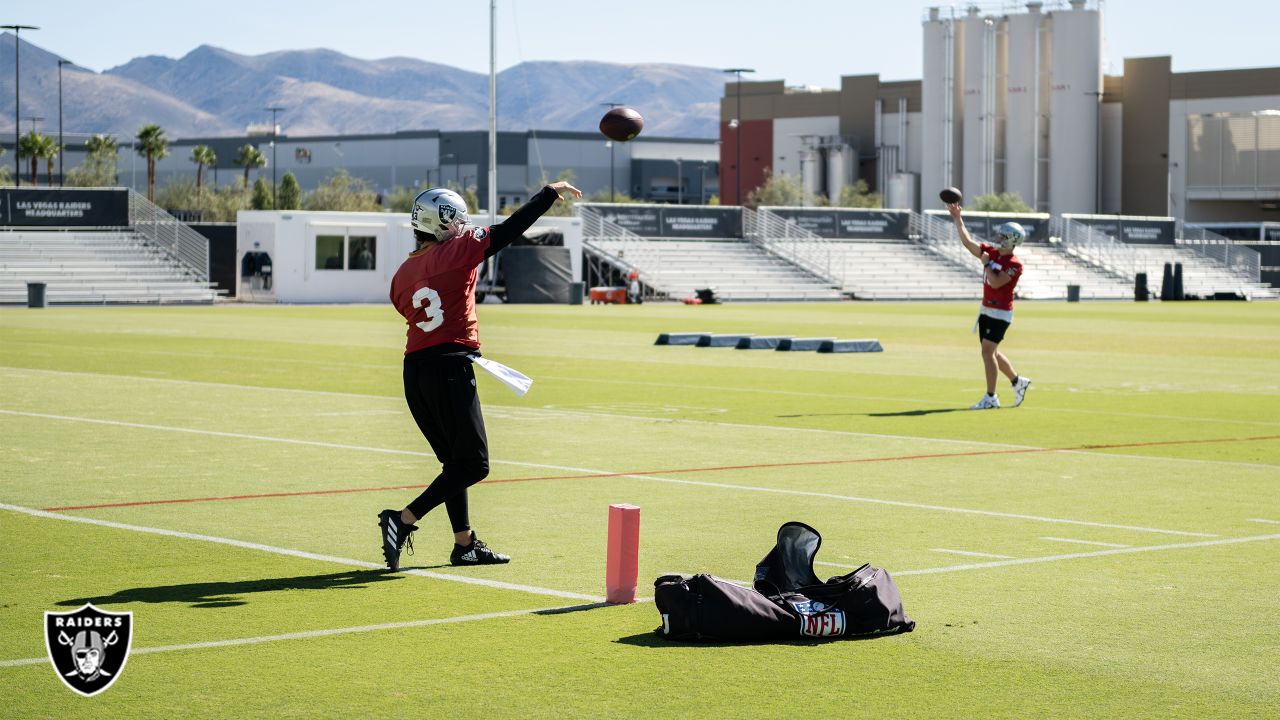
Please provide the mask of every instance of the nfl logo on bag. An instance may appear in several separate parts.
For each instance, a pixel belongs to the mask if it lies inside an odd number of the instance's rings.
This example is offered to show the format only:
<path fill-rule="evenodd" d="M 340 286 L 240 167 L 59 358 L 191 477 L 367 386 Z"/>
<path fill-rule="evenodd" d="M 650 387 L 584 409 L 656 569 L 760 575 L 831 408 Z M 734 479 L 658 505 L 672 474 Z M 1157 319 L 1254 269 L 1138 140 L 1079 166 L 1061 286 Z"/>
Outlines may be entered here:
<path fill-rule="evenodd" d="M 792 605 L 800 615 L 800 631 L 802 636 L 811 637 L 840 637 L 846 632 L 845 611 L 834 608 L 828 610 L 821 601 L 807 600 L 802 602 L 791 601 Z"/>

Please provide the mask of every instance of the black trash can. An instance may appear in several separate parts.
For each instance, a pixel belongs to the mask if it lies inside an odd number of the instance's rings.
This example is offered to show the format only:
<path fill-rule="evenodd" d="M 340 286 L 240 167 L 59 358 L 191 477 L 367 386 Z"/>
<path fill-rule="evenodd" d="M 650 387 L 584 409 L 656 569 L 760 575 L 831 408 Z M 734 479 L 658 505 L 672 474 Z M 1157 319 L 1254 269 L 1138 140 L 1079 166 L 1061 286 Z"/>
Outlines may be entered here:
<path fill-rule="evenodd" d="M 569 305 L 582 305 L 584 302 L 585 288 L 585 283 L 581 282 L 571 282 L 569 285 Z"/>
<path fill-rule="evenodd" d="M 1080 302 L 1080 285 L 1067 285 L 1067 302 Z"/>
<path fill-rule="evenodd" d="M 1140 302 L 1148 301 L 1150 296 L 1148 286 L 1148 277 L 1146 272 L 1141 272 L 1136 274 L 1135 279 L 1135 301 Z"/>
<path fill-rule="evenodd" d="M 40 282 L 27 282 L 28 296 L 28 308 L 42 308 L 47 307 L 47 302 L 46 283 Z"/>

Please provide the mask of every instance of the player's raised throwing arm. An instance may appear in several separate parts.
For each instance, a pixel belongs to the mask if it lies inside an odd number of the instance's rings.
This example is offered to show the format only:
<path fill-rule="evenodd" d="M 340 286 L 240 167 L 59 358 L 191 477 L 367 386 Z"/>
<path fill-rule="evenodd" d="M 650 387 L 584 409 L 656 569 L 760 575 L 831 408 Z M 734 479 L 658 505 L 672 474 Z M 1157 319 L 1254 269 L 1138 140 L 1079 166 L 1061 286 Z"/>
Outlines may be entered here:
<path fill-rule="evenodd" d="M 962 218 L 962 210 L 960 205 L 956 203 L 948 203 L 947 208 L 952 217 L 961 240 L 964 245 L 969 252 L 979 259 L 983 259 L 981 250 L 979 246 L 972 238 Z"/>
<path fill-rule="evenodd" d="M 545 186 L 505 220 L 490 227 L 490 243 L 485 252 L 485 257 L 491 257 L 509 245 L 531 227 L 536 220 L 548 211 L 556 201 L 568 193 L 577 198 L 582 197 L 582 192 L 568 182 L 559 181 Z"/>

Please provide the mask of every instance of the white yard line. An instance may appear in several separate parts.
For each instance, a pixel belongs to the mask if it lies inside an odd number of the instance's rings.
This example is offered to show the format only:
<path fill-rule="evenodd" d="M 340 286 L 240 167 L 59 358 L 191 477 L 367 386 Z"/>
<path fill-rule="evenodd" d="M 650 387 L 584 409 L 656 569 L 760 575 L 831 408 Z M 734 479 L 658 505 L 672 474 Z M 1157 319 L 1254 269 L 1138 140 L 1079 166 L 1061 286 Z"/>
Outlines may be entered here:
<path fill-rule="evenodd" d="M 1084 558 L 1090 558 L 1129 554 L 1207 547 L 1254 542 L 1280 540 L 1280 534 L 1231 538 L 1184 543 L 1135 547 L 1071 554 L 1026 558 L 913 570 L 893 571 L 891 575 L 898 576 L 933 574 L 1022 565 L 1044 563 Z"/>
<path fill-rule="evenodd" d="M 830 566 L 849 569 L 856 569 L 862 566 L 844 563 L 838 563 L 814 560 L 813 565 L 819 565 Z"/>
<path fill-rule="evenodd" d="M 540 379 L 570 382 L 669 388 L 678 390 L 687 389 L 798 397 L 821 397 L 854 400 L 888 401 L 936 406 L 940 408 L 954 407 L 955 403 L 949 403 L 933 398 L 916 398 L 796 391 L 744 386 L 721 386 L 696 384 L 543 375 Z M 1280 422 L 1260 420 L 1245 420 L 1229 418 L 1214 418 L 1096 410 L 1076 408 L 1036 407 L 1038 412 L 1067 413 L 1170 420 L 1177 420 L 1234 425 L 1280 426 Z M 401 366 L 397 363 L 358 363 L 339 361 L 253 356 L 247 359 L 298 364 L 375 370 L 396 371 Z M 122 354 L 138 354 L 177 357 L 208 357 L 204 354 L 170 351 L 95 347 L 84 349 L 86 353 L 108 352 Z M 20 341 L 14 344 L 66 349 L 63 344 Z M 43 372 L 67 372 L 71 374 L 92 374 L 66 371 L 38 371 Z M 134 377 L 105 374 L 112 377 Z M 636 417 L 631 415 L 616 415 L 622 417 Z"/>
<path fill-rule="evenodd" d="M 925 443 L 954 444 L 1020 450 L 1049 450 L 1039 446 L 984 441 L 888 434 L 760 424 L 723 422 L 680 418 L 661 418 L 594 411 L 577 411 L 535 407 L 485 404 L 495 410 L 545 414 L 560 417 L 606 417 L 637 422 L 692 424 L 739 428 L 773 432 L 789 432 L 850 437 L 863 437 Z M 394 396 L 261 386 L 101 373 L 36 369 L 0 365 L 0 371 L 25 372 L 65 376 L 78 376 L 157 383 L 163 383 L 264 392 L 275 392 L 337 397 L 364 398 L 403 403 L 402 397 Z M 1170 457 L 1097 450 L 1052 450 L 1057 453 L 1160 462 L 1185 463 L 1257 468 L 1277 470 L 1280 466 L 1272 464 Z"/>
<path fill-rule="evenodd" d="M 1043 540 L 1066 543 L 1090 545 L 1117 548 L 1127 548 L 1132 546 L 1124 544 L 1085 540 L 1067 538 L 1053 537 L 1046 536 L 1039 539 Z"/>
<path fill-rule="evenodd" d="M 1280 525 L 1280 520 L 1265 519 L 1257 518 L 1249 519 L 1248 518 L 1248 522 L 1260 523 L 1265 524 L 1273 524 Z"/>
<path fill-rule="evenodd" d="M 384 564 L 320 554 L 228 538 L 120 523 L 104 520 L 51 512 L 9 504 L 0 503 L 0 510 L 6 510 L 43 518 L 86 524 L 231 546 L 240 548 L 365 569 L 384 569 Z M 598 602 L 604 599 L 596 596 L 553 589 L 417 569 L 407 569 L 399 573 L 447 581 L 556 597 Z"/>
<path fill-rule="evenodd" d="M 1126 530 L 1152 533 L 1199 537 L 1217 537 L 1216 534 L 1106 523 L 1023 514 L 944 506 L 827 493 L 688 480 L 640 475 L 625 475 L 625 477 L 670 483 L 725 489 L 814 497 L 846 501 L 944 512 L 948 512 L 1042 522 Z"/>
<path fill-rule="evenodd" d="M 1211 533 L 1207 533 L 1117 524 L 926 504 L 828 493 L 670 478 L 639 474 L 619 474 L 618 477 L 691 486 L 821 498 L 861 503 L 1032 521 L 1186 536 L 1217 537 Z M 150 424 L 0 409 L 0 415 L 9 415 L 160 431 L 173 432 L 336 449 L 435 458 L 434 454 L 418 451 L 374 447 L 188 428 Z M 490 460 L 490 464 L 502 464 L 591 475 L 614 474 L 606 470 L 507 460 Z"/>
<path fill-rule="evenodd" d="M 959 555 L 965 556 L 980 557 L 1003 559 L 1014 559 L 1014 556 L 961 550 L 956 549 L 938 548 L 931 548 L 930 551 L 934 552 Z"/>
<path fill-rule="evenodd" d="M 541 613 L 560 613 L 606 606 L 605 602 L 597 604 L 543 608 L 534 608 L 454 617 L 425 619 L 399 622 L 295 632 L 282 634 L 149 647 L 134 647 L 129 655 L 136 655 L 248 645 L 281 641 L 306 639 L 451 624 L 530 615 Z M 0 660 L 0 667 L 14 667 L 49 663 L 48 657 Z"/>
<path fill-rule="evenodd" d="M 277 641 L 470 621 L 540 613 L 567 612 L 583 606 L 569 606 L 557 608 L 541 608 L 456 617 L 302 632 L 277 635 L 135 649 L 135 653 L 152 653 Z M 377 564 L 223 538 L 73 516 L 0 503 L 0 509 L 38 517 L 221 544 L 301 558 L 365 568 L 381 568 Z M 933 574 L 1116 555 L 1218 546 L 1263 541 L 1280 540 L 1280 534 L 1267 535 L 1069 554 L 893 572 L 897 576 Z M 444 580 L 463 582 L 531 593 L 588 600 L 594 606 L 602 601 L 598 597 L 521 585 L 415 570 L 404 573 Z M 47 662 L 47 658 L 26 658 L 0 661 L 0 668 Z M 652 597 L 639 597 L 636 602 L 650 602 Z M 745 585 L 744 581 L 732 581 Z"/>

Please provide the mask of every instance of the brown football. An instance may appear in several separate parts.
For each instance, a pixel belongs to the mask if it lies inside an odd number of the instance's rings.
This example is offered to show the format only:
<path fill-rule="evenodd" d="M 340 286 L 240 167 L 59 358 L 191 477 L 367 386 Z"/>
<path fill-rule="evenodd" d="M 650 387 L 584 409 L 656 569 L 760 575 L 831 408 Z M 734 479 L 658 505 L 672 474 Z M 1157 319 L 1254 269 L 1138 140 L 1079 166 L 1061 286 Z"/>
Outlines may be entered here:
<path fill-rule="evenodd" d="M 962 192 L 958 188 L 952 187 L 947 187 L 940 191 L 939 196 L 944 203 L 949 204 L 960 203 L 963 198 Z"/>
<path fill-rule="evenodd" d="M 614 141 L 625 142 L 631 140 L 639 135 L 644 125 L 644 118 L 634 109 L 627 107 L 613 107 L 602 118 L 599 125 L 599 129 L 605 136 Z"/>

